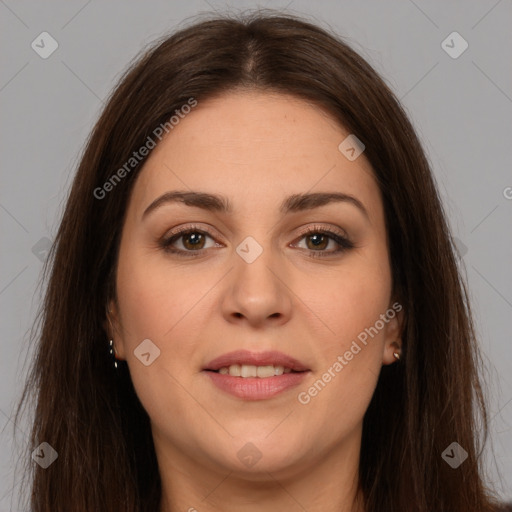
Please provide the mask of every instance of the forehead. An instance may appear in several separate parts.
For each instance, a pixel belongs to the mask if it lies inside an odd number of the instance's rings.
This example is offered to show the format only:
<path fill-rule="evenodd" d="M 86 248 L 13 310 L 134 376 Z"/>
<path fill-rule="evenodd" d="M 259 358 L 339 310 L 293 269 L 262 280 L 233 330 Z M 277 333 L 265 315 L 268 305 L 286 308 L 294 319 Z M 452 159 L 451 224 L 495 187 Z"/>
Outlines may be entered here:
<path fill-rule="evenodd" d="M 174 189 L 221 193 L 229 197 L 236 208 L 238 204 L 251 205 L 260 209 L 273 204 L 277 208 L 283 197 L 295 193 L 336 191 L 358 195 L 371 210 L 372 204 L 380 204 L 380 197 L 371 166 L 363 154 L 353 161 L 348 160 L 337 147 L 351 134 L 324 110 L 312 103 L 284 94 L 242 91 L 230 93 L 201 102 L 180 120 L 151 153 L 139 174 L 132 197 L 135 208 L 140 211 L 159 195 Z"/>

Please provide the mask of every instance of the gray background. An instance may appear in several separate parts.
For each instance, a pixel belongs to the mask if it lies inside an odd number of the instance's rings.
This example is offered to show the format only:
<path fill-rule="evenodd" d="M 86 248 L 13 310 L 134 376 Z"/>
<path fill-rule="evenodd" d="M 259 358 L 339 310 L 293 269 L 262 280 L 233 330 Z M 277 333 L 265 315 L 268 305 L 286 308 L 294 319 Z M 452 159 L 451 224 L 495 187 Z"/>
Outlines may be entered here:
<path fill-rule="evenodd" d="M 12 441 L 12 413 L 26 373 L 26 359 L 32 352 L 26 338 L 40 299 L 37 285 L 48 240 L 52 240 L 81 149 L 112 87 L 131 59 L 150 41 L 176 28 L 185 18 L 207 10 L 239 10 L 258 7 L 283 8 L 337 31 L 378 70 L 402 101 L 424 145 L 432 165 L 454 234 L 459 240 L 460 261 L 467 274 L 478 333 L 488 371 L 488 389 L 492 444 L 485 453 L 489 479 L 501 495 L 512 501 L 512 365 L 511 358 L 512 274 L 511 212 L 512 206 L 512 70 L 512 5 L 510 0 L 412 1 L 290 1 L 221 3 L 210 0 L 184 2 L 155 0 L 144 2 L 56 1 L 48 2 L 0 0 L 1 73 L 0 80 L 2 172 L 0 198 L 1 259 L 0 276 L 1 337 L 0 342 L 0 511 L 15 510 L 11 500 L 13 492 L 19 492 L 19 475 L 13 474 L 18 448 Z M 50 58 L 42 59 L 30 45 L 45 30 L 60 44 Z M 469 43 L 468 49 L 457 58 L 450 57 L 440 44 L 455 30 Z M 22 443 L 28 430 L 28 423 L 16 426 Z"/>

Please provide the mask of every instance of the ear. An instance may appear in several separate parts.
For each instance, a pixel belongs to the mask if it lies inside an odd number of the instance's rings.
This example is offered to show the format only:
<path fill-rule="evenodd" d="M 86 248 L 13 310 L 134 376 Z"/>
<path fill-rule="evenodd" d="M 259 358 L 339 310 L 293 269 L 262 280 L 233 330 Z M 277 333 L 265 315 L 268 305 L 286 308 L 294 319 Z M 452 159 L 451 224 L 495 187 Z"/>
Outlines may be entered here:
<path fill-rule="evenodd" d="M 402 355 L 402 337 L 405 315 L 402 305 L 397 300 L 391 304 L 386 313 L 386 317 L 389 319 L 386 328 L 386 333 L 383 348 L 383 357 L 382 361 L 383 365 L 389 365 L 398 361 L 394 354 Z"/>
<path fill-rule="evenodd" d="M 112 299 L 109 302 L 106 309 L 106 316 L 103 324 L 109 340 L 112 339 L 114 347 L 115 353 L 117 359 L 125 359 L 124 352 L 124 345 L 119 315 L 119 309 L 116 301 Z"/>

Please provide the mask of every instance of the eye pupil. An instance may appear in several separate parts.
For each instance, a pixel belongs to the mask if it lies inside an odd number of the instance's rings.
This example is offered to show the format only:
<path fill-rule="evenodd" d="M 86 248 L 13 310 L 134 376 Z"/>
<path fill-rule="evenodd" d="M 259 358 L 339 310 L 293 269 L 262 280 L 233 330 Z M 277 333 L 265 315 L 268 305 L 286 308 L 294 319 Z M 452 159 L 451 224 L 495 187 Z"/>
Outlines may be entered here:
<path fill-rule="evenodd" d="M 197 248 L 197 246 L 203 241 L 202 237 L 204 236 L 200 233 L 194 232 L 183 236 L 184 244 L 185 246 L 189 245 L 193 248 Z"/>
<path fill-rule="evenodd" d="M 308 237 L 308 239 L 312 241 L 314 247 L 318 248 L 319 247 L 325 244 L 325 242 L 326 238 L 324 234 L 313 234 Z"/>

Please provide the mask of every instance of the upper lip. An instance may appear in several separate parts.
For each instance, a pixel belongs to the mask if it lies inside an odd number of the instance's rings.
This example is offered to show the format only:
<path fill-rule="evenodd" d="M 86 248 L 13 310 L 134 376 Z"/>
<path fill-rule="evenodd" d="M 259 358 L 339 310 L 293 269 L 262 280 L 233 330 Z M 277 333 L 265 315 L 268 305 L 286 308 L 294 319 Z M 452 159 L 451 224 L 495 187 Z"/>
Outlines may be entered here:
<path fill-rule="evenodd" d="M 227 353 L 220 356 L 207 363 L 203 370 L 211 370 L 215 371 L 221 368 L 230 366 L 235 364 L 244 365 L 265 366 L 269 365 L 280 366 L 296 371 L 305 371 L 310 370 L 303 363 L 292 357 L 283 353 L 276 351 L 253 352 L 246 350 L 239 350 Z"/>

